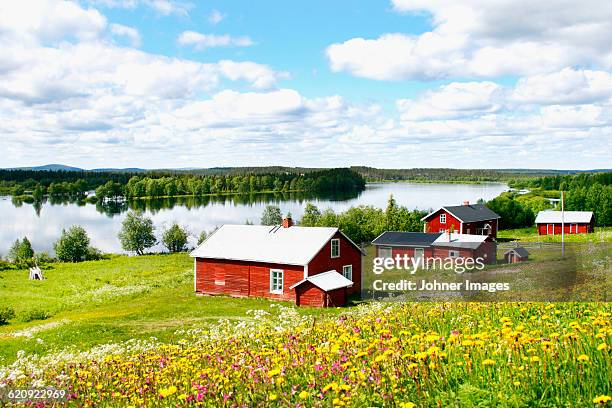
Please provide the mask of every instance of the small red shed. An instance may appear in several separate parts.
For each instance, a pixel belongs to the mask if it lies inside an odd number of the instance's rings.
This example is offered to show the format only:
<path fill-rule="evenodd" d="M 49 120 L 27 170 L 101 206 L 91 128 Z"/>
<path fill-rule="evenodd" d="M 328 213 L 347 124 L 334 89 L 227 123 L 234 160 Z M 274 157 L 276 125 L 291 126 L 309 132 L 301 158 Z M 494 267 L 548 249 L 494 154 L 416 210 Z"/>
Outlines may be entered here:
<path fill-rule="evenodd" d="M 549 210 L 545 211 L 540 211 L 537 216 L 535 221 L 539 235 L 560 235 L 562 232 L 562 224 L 564 224 L 564 230 L 565 234 L 569 234 L 588 233 L 593 232 L 594 228 L 593 219 L 593 213 L 589 211 L 564 211 L 562 216 L 562 211 L 556 211 Z"/>
<path fill-rule="evenodd" d="M 420 220 L 425 221 L 424 232 L 434 233 L 451 232 L 470 235 L 487 235 L 496 238 L 500 216 L 482 204 L 471 204 L 466 200 L 463 205 L 457 206 L 446 206 L 432 212 Z"/>
<path fill-rule="evenodd" d="M 296 304 L 299 306 L 305 305 L 323 307 L 332 307 L 343 306 L 346 302 L 348 290 L 354 283 L 334 270 L 330 271 L 310 276 L 291 286 L 290 289 L 295 289 L 296 293 Z"/>
<path fill-rule="evenodd" d="M 523 247 L 518 246 L 510 249 L 504 253 L 504 258 L 507 263 L 516 263 L 528 260 L 529 252 Z"/>
<path fill-rule="evenodd" d="M 194 289 L 197 294 L 225 294 L 233 296 L 254 296 L 320 306 L 344 305 L 348 295 L 361 292 L 362 249 L 336 228 L 293 226 L 291 220 L 285 219 L 282 225 L 272 226 L 250 225 L 224 225 L 208 237 L 191 255 L 194 259 Z M 314 279 L 319 273 L 325 276 Z M 341 282 L 344 286 L 334 287 Z"/>

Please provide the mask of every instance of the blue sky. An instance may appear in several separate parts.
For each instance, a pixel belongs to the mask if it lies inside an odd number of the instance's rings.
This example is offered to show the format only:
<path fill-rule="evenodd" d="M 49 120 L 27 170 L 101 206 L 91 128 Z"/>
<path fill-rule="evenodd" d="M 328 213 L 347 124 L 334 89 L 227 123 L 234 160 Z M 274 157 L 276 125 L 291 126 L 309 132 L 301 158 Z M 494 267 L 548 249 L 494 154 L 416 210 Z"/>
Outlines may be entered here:
<path fill-rule="evenodd" d="M 602 1 L 571 2 L 511 0 L 426 0 L 277 2 L 137 0 L 26 0 L 0 3 L 0 147 L 8 153 L 0 160 L 1 167 L 36 165 L 57 162 L 84 167 L 200 167 L 253 165 L 336 166 L 500 168 L 610 168 L 612 116 L 612 37 L 612 4 Z"/>

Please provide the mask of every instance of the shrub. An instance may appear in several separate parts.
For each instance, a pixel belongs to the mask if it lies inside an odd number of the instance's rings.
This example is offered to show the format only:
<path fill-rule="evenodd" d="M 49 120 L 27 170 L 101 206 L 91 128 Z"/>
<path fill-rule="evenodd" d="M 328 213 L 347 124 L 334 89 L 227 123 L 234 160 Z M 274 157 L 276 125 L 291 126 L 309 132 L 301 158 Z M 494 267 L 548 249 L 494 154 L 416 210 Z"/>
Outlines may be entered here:
<path fill-rule="evenodd" d="M 270 226 L 275 225 L 280 225 L 282 222 L 282 214 L 280 208 L 277 206 L 269 205 L 263 210 L 261 221 L 260 220 L 261 225 L 266 225 Z"/>
<path fill-rule="evenodd" d="M 53 316 L 52 315 L 52 314 L 44 310 L 40 309 L 33 309 L 22 313 L 19 317 L 19 320 L 23 322 L 29 322 L 37 320 L 45 320 Z"/>
<path fill-rule="evenodd" d="M 171 227 L 163 232 L 162 238 L 162 242 L 165 247 L 171 252 L 179 252 L 184 251 L 188 240 L 188 234 L 185 229 L 181 228 L 176 222 Z"/>
<path fill-rule="evenodd" d="M 0 325 L 4 325 L 8 324 L 9 320 L 15 317 L 15 312 L 13 308 L 7 307 L 1 307 L 0 305 Z"/>
<path fill-rule="evenodd" d="M 149 248 L 155 245 L 157 241 L 154 235 L 154 229 L 153 221 L 139 212 L 129 211 L 122 224 L 122 228 L 118 236 L 124 250 L 134 252 L 138 255 L 142 255 L 145 249 Z"/>
<path fill-rule="evenodd" d="M 74 226 L 67 230 L 62 230 L 62 234 L 59 240 L 53 245 L 58 259 L 65 262 L 80 262 L 86 260 L 89 252 L 89 246 L 90 240 L 85 230 L 80 226 Z"/>
<path fill-rule="evenodd" d="M 25 237 L 21 240 L 16 240 L 11 248 L 10 248 L 8 256 L 9 260 L 19 267 L 22 268 L 29 266 L 33 263 L 34 252 L 32 248 L 31 244 L 27 237 Z"/>

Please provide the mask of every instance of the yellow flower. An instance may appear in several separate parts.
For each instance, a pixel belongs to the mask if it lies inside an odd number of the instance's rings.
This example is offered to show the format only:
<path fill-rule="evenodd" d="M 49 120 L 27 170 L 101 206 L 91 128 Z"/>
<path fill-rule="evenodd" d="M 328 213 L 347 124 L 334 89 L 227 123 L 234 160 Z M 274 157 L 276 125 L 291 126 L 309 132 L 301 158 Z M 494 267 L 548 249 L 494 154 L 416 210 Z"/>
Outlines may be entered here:
<path fill-rule="evenodd" d="M 309 397 L 309 393 L 307 391 L 303 391 L 299 393 L 299 398 L 302 399 L 307 399 Z"/>
<path fill-rule="evenodd" d="M 606 343 L 602 343 L 598 345 L 597 350 L 601 351 L 607 349 L 607 345 Z"/>
<path fill-rule="evenodd" d="M 411 402 L 400 402 L 400 408 L 415 408 L 416 406 L 417 405 Z"/>
<path fill-rule="evenodd" d="M 597 396 L 593 399 L 593 403 L 598 404 L 604 404 L 612 400 L 612 397 L 605 395 L 599 395 L 601 396 Z"/>
<path fill-rule="evenodd" d="M 177 387 L 173 386 L 171 386 L 166 389 L 161 389 L 158 394 L 164 398 L 165 398 L 176 393 L 177 391 Z"/>
<path fill-rule="evenodd" d="M 482 366 L 491 366 L 496 364 L 494 360 L 490 359 L 485 359 L 482 364 L 484 365 Z"/>
<path fill-rule="evenodd" d="M 589 357 L 587 355 L 583 354 L 579 356 L 578 356 L 577 360 L 580 362 L 587 362 L 589 361 Z"/>
<path fill-rule="evenodd" d="M 516 381 L 513 383 L 515 386 L 519 386 L 521 384 L 520 381 Z"/>
<path fill-rule="evenodd" d="M 268 373 L 269 376 L 272 377 L 281 373 L 281 370 L 279 369 L 272 369 L 274 370 L 270 370 Z"/>
<path fill-rule="evenodd" d="M 268 399 L 271 401 L 273 401 L 277 399 L 277 395 L 275 393 L 271 393 L 270 395 L 269 393 Z"/>
<path fill-rule="evenodd" d="M 531 362 L 539 362 L 540 360 L 541 359 L 537 356 L 532 356 L 530 359 Z"/>

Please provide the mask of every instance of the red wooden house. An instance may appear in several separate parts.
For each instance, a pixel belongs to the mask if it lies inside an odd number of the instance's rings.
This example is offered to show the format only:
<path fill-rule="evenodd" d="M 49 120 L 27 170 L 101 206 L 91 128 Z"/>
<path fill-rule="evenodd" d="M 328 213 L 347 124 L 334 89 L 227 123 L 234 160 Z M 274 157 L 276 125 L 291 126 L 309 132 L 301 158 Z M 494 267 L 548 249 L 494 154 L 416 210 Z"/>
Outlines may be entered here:
<path fill-rule="evenodd" d="M 488 235 L 496 239 L 500 216 L 482 204 L 470 204 L 466 201 L 463 205 L 457 206 L 448 206 L 442 207 L 422 218 L 422 221 L 425 221 L 424 232 L 437 233 L 449 231 L 461 234 L 476 235 Z"/>
<path fill-rule="evenodd" d="M 406 255 L 410 258 L 423 258 L 427 259 L 436 258 L 469 258 L 474 259 L 481 258 L 485 264 L 496 263 L 496 245 L 493 239 L 487 235 L 472 235 L 451 233 L 447 231 L 446 233 L 391 232 L 384 232 L 372 242 L 376 249 L 376 257 L 385 258 L 393 258 Z"/>
<path fill-rule="evenodd" d="M 560 211 L 549 211 L 540 211 L 537 216 L 535 221 L 539 235 L 560 235 L 562 231 L 562 222 L 564 225 L 564 233 L 569 234 L 588 233 L 593 232 L 594 227 L 593 220 L 593 213 L 589 211 L 564 211 L 563 218 Z"/>
<path fill-rule="evenodd" d="M 223 225 L 190 254 L 194 259 L 194 289 L 197 294 L 225 294 L 233 296 L 252 296 L 291 301 L 299 305 L 326 306 L 344 306 L 348 295 L 361 292 L 362 250 L 337 228 L 293 226 L 291 220 L 285 219 L 282 226 Z"/>

